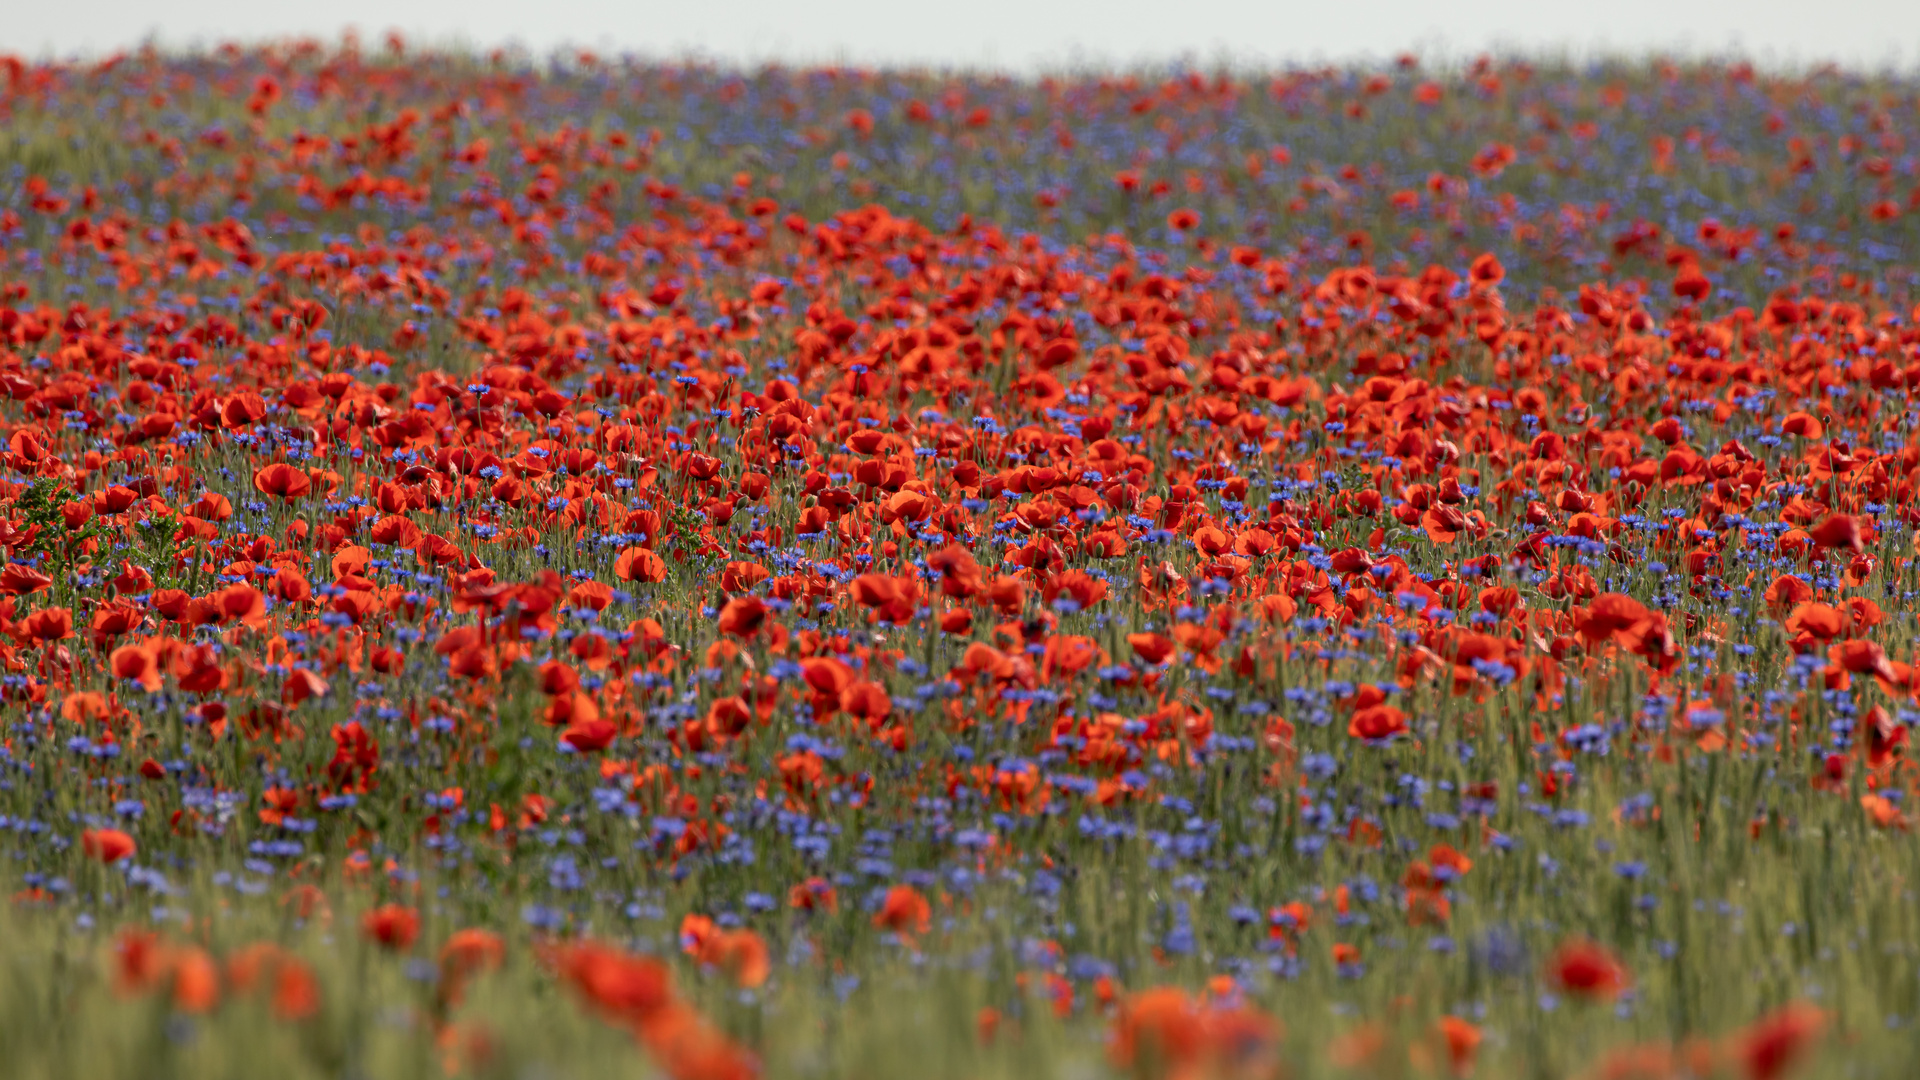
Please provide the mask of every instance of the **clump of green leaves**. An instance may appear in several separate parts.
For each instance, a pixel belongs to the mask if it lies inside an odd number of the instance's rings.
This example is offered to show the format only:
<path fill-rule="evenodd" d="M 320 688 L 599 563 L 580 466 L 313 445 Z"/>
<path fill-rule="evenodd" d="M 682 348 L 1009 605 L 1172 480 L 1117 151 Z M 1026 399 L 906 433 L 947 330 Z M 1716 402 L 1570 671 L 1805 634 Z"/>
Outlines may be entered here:
<path fill-rule="evenodd" d="M 15 503 L 24 521 L 23 531 L 33 534 L 29 542 L 15 549 L 17 557 L 29 561 L 43 555 L 59 573 L 55 578 L 62 579 L 87 541 L 104 535 L 104 530 L 95 517 L 78 527 L 69 527 L 62 508 L 69 500 L 64 482 L 42 477 L 34 481 Z"/>
<path fill-rule="evenodd" d="M 179 523 L 172 517 L 153 516 L 136 523 L 136 531 L 143 554 L 143 560 L 159 587 L 177 587 L 175 569 L 181 559 L 181 533 Z"/>

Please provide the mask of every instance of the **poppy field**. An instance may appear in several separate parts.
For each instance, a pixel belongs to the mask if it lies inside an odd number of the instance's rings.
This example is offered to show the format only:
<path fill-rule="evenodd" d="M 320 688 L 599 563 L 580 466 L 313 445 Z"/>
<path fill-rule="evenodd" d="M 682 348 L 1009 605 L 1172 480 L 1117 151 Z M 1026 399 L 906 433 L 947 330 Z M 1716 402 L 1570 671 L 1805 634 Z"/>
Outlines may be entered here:
<path fill-rule="evenodd" d="M 1737 63 L 1396 62 L 1369 68 L 991 76 L 412 51 L 399 39 L 0 63 L 0 1047 L 17 1077 L 603 1077 L 1670 1078 L 1905 1077 L 1920 1054 L 1920 929 L 1910 741 L 1920 660 L 1920 305 L 1920 81 L 1896 74 L 1758 71 Z"/>

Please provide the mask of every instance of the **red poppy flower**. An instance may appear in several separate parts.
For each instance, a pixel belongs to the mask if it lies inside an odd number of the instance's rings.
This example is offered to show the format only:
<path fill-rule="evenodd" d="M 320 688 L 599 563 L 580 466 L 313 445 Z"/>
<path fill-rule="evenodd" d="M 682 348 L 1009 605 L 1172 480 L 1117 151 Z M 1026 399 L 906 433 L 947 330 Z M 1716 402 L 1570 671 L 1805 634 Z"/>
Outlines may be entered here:
<path fill-rule="evenodd" d="M 361 922 L 362 933 L 368 939 L 391 951 L 404 952 L 411 949 L 418 936 L 420 919 L 415 909 L 395 904 L 388 904 L 365 912 Z"/>
<path fill-rule="evenodd" d="M 603 719 L 595 719 L 573 725 L 564 732 L 561 739 L 579 753 L 595 753 L 603 750 L 612 743 L 618 734 L 618 727 L 613 722 Z"/>
<path fill-rule="evenodd" d="M 1149 664 L 1158 665 L 1170 659 L 1176 652 L 1176 644 L 1171 640 L 1159 634 L 1147 633 L 1129 633 L 1127 637 L 1127 642 L 1137 656 Z"/>
<path fill-rule="evenodd" d="M 134 855 L 138 847 L 131 836 L 117 829 L 86 829 L 82 834 L 82 849 L 85 854 L 104 863 L 111 864 Z"/>
<path fill-rule="evenodd" d="M 1887 657 L 1879 645 L 1863 639 L 1855 639 L 1844 642 L 1837 647 L 1837 661 L 1845 671 L 1860 674 L 1871 674 L 1884 678 L 1892 678 L 1893 670 Z"/>
<path fill-rule="evenodd" d="M 1809 413 L 1802 411 L 1791 412 L 1782 422 L 1781 429 L 1783 434 L 1791 435 L 1810 440 L 1817 440 L 1824 437 L 1825 429 L 1820 420 Z"/>
<path fill-rule="evenodd" d="M 750 928 L 716 930 L 706 937 L 696 955 L 702 963 L 713 965 L 725 971 L 736 985 L 744 989 L 753 989 L 764 985 L 771 973 L 770 956 L 764 939 Z"/>
<path fill-rule="evenodd" d="M 254 628 L 265 624 L 267 612 L 264 595 L 258 589 L 243 581 L 226 587 L 213 594 L 211 598 L 220 622 L 237 621 Z"/>
<path fill-rule="evenodd" d="M 1868 735 L 1868 761 L 1871 768 L 1878 769 L 1883 767 L 1905 750 L 1909 741 L 1909 730 L 1881 706 L 1875 704 L 1861 722 Z"/>
<path fill-rule="evenodd" d="M 651 550 L 643 547 L 631 547 L 622 551 L 615 561 L 615 574 L 622 580 L 646 583 L 656 583 L 666 580 L 667 567 L 663 559 Z"/>
<path fill-rule="evenodd" d="M 1409 730 L 1405 713 L 1391 705 L 1377 704 L 1357 710 L 1351 718 L 1347 729 L 1350 737 L 1362 739 L 1372 742 L 1392 739 L 1407 734 Z"/>
<path fill-rule="evenodd" d="M 710 707 L 705 722 L 706 729 L 715 736 L 730 738 L 738 736 L 746 731 L 753 721 L 753 711 L 738 695 L 716 700 Z"/>
<path fill-rule="evenodd" d="M 274 1016 L 283 1020 L 295 1021 L 307 1019 L 316 1013 L 320 1006 L 320 993 L 318 981 L 309 967 L 298 958 L 286 957 L 277 967 L 273 979 L 270 1008 Z"/>
<path fill-rule="evenodd" d="M 1864 550 L 1863 536 L 1857 519 L 1848 514 L 1837 514 L 1827 518 L 1809 533 L 1815 543 L 1824 548 L 1847 548 L 1856 552 Z"/>
<path fill-rule="evenodd" d="M 1838 636 L 1845 630 L 1846 622 L 1841 613 L 1829 605 L 1817 602 L 1798 604 L 1782 623 L 1787 632 L 1797 635 L 1804 634 L 1823 640 Z"/>
<path fill-rule="evenodd" d="M 112 584 L 117 591 L 123 594 L 137 594 L 151 591 L 153 584 L 153 578 L 147 570 L 127 560 L 121 560 L 122 572 L 112 579 Z"/>
<path fill-rule="evenodd" d="M 282 686 L 281 702 L 289 707 L 297 706 L 310 699 L 325 696 L 329 691 L 329 685 L 325 679 L 308 668 L 300 667 L 288 672 Z"/>
<path fill-rule="evenodd" d="M 1446 1051 L 1448 1065 L 1455 1076 L 1466 1077 L 1472 1073 L 1483 1035 L 1479 1027 L 1461 1018 L 1449 1015 L 1441 1018 L 1436 1027 L 1440 1040 Z"/>
<path fill-rule="evenodd" d="M 811 911 L 816 910 L 837 911 L 837 892 L 825 878 L 813 877 L 800 884 L 793 886 L 789 893 L 789 906 L 796 909 Z"/>
<path fill-rule="evenodd" d="M 30 639 L 43 642 L 62 640 L 72 636 L 73 622 L 71 610 L 63 607 L 43 609 L 31 614 L 21 621 L 22 628 Z"/>
<path fill-rule="evenodd" d="M 1703 300 L 1710 294 L 1712 288 L 1711 281 L 1696 262 L 1688 261 L 1680 266 L 1672 286 L 1673 294 L 1695 304 Z"/>
<path fill-rule="evenodd" d="M 47 587 L 54 583 L 52 578 L 34 568 L 18 563 L 9 563 L 0 573 L 0 591 L 15 596 L 29 595 Z"/>
<path fill-rule="evenodd" d="M 1598 944 L 1577 940 L 1564 943 L 1548 962 L 1547 977 L 1570 995 L 1590 999 L 1611 1000 L 1630 984 L 1630 977 L 1613 953 Z"/>
<path fill-rule="evenodd" d="M 1805 1003 L 1794 1002 L 1774 1011 L 1756 1021 L 1734 1039 L 1733 1055 L 1740 1065 L 1746 1080 L 1774 1080 L 1785 1075 L 1804 1057 L 1826 1026 L 1826 1013 Z"/>
<path fill-rule="evenodd" d="M 311 478 L 303 471 L 283 462 L 263 467 L 254 473 L 253 486 L 260 493 L 291 501 L 308 493 L 312 485 Z"/>
<path fill-rule="evenodd" d="M 904 884 L 891 887 L 885 896 L 881 909 L 873 918 L 873 925 L 899 934 L 904 937 L 925 933 L 930 923 L 931 907 L 926 898 L 913 886 Z"/>
<path fill-rule="evenodd" d="M 890 714 L 892 707 L 891 698 L 883 685 L 869 681 L 857 681 L 842 690 L 839 696 L 840 709 L 849 715 L 873 723 L 883 720 Z"/>
<path fill-rule="evenodd" d="M 116 648 L 109 657 L 109 666 L 114 677 L 138 683 L 148 691 L 158 690 L 163 682 L 163 672 L 154 651 L 145 644 L 133 644 Z"/>
<path fill-rule="evenodd" d="M 505 944 L 498 934 L 486 929 L 469 927 L 459 930 L 450 936 L 440 952 L 439 962 L 441 981 L 439 988 L 439 999 L 454 1006 L 459 1003 L 469 982 L 481 972 L 499 967 L 505 959 Z"/>
<path fill-rule="evenodd" d="M 191 947 L 173 949 L 169 959 L 172 979 L 171 995 L 174 1008 L 183 1013 L 198 1014 L 210 1011 L 218 1003 L 220 992 L 219 969 L 202 949 Z"/>
<path fill-rule="evenodd" d="M 741 596 L 730 599 L 721 610 L 718 618 L 717 627 L 722 633 L 741 638 L 747 638 L 756 633 L 765 621 L 768 613 L 767 605 L 757 597 Z"/>
<path fill-rule="evenodd" d="M 1186 991 L 1172 987 L 1161 987 L 1141 991 L 1127 997 L 1116 1019 L 1109 1051 L 1116 1064 L 1127 1068 L 1143 1056 L 1162 1063 L 1171 1075 L 1184 1075 L 1198 1063 L 1204 1052 L 1207 1040 L 1205 1021 L 1199 1004 Z"/>

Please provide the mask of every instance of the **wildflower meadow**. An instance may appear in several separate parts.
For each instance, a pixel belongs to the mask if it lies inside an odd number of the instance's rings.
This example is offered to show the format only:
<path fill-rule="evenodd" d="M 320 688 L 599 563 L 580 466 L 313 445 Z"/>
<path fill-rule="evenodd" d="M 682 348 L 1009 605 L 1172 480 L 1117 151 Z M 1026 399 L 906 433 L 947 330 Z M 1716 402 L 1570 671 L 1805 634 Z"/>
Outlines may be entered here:
<path fill-rule="evenodd" d="M 1471 61 L 1272 71 L 1190 68 L 1028 77 L 410 50 L 399 38 L 0 63 L 0 1065 L 7 1077 L 1322 1078 L 1911 1078 L 1920 1059 L 1920 925 L 1909 734 L 1920 689 L 1920 325 L 1920 76 L 1707 63 Z"/>

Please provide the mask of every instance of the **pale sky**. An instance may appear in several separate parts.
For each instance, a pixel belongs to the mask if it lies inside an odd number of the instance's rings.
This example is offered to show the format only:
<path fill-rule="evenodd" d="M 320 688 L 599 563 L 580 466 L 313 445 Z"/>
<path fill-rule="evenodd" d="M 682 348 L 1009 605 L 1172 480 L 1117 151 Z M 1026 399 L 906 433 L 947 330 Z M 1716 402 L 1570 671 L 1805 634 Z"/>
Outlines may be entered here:
<path fill-rule="evenodd" d="M 1379 60 L 1410 49 L 1437 60 L 1502 48 L 1574 53 L 1661 51 L 1688 55 L 1737 53 L 1765 64 L 1803 65 L 1833 61 L 1855 66 L 1920 66 L 1920 0 L 1583 0 L 1322 0 L 1308 3 L 1247 0 L 954 0 L 940 4 L 869 0 L 302 0 L 12 0 L 0 22 L 0 51 L 32 56 L 107 53 L 153 37 L 167 46 L 307 34 L 333 40 L 348 26 L 358 27 L 371 45 L 390 28 L 416 39 L 486 46 L 515 43 L 542 51 L 561 46 L 751 63 L 773 60 L 988 67 L 1026 71 L 1089 63 L 1116 64 L 1230 57 L 1244 63 Z"/>

